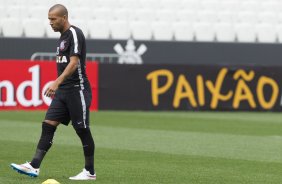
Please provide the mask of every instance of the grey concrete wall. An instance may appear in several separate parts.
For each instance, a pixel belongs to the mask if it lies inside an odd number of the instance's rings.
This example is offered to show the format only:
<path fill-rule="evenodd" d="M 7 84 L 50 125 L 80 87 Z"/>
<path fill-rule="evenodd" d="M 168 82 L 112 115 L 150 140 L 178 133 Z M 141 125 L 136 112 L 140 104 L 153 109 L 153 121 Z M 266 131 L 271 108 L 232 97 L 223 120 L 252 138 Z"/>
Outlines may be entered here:
<path fill-rule="evenodd" d="M 230 64 L 235 65 L 282 65 L 282 44 L 233 43 L 218 43 L 182 42 L 171 42 L 149 41 L 136 41 L 136 47 L 138 48 L 141 43 L 146 45 L 148 50 L 142 56 L 143 60 L 145 64 L 213 64 L 226 65 Z M 0 38 L 0 59 L 29 59 L 34 52 L 56 52 L 57 39 L 41 39 L 19 38 Z M 126 46 L 126 41 L 116 40 L 87 40 L 87 53 L 116 53 L 113 48 L 115 44 L 119 43 L 123 46 Z"/>

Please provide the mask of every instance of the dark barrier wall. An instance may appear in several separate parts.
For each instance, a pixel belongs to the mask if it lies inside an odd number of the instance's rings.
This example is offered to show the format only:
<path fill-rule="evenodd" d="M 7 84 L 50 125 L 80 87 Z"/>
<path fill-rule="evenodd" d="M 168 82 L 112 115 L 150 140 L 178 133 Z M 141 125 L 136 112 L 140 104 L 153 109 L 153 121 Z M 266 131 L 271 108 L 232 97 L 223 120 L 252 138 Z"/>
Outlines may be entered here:
<path fill-rule="evenodd" d="M 145 64 L 222 64 L 226 65 L 230 64 L 235 65 L 282 65 L 282 44 L 266 44 L 244 43 L 218 43 L 180 42 L 138 41 L 136 41 L 136 50 L 141 44 L 145 44 L 147 51 L 141 56 Z M 55 52 L 57 39 L 39 39 L 17 38 L 0 38 L 0 59 L 29 59 L 34 52 Z M 112 40 L 87 40 L 87 53 L 116 53 L 113 47 L 120 42 L 123 47 L 126 45 L 126 41 Z"/>
<path fill-rule="evenodd" d="M 107 65 L 99 64 L 99 109 L 128 110 L 224 110 L 273 111 L 281 111 L 281 95 L 282 73 L 281 74 L 282 67 L 262 67 L 240 66 L 228 67 L 201 65 L 203 66 L 173 65 Z"/>
<path fill-rule="evenodd" d="M 282 66 L 229 66 L 227 67 L 215 65 L 156 65 L 152 64 L 136 65 L 102 64 L 92 62 L 87 64 L 87 71 L 89 79 L 91 83 L 93 100 L 91 110 L 190 110 L 194 111 L 201 110 L 227 110 L 231 111 L 235 110 L 246 111 L 281 111 L 282 98 L 281 94 L 282 80 Z M 44 91 L 56 77 L 56 65 L 55 61 L 41 61 L 41 62 L 26 60 L 0 60 L 0 67 L 2 70 L 0 73 L 0 110 L 20 110 L 18 109 L 31 110 L 46 109 L 51 102 L 50 98 L 44 96 Z"/>

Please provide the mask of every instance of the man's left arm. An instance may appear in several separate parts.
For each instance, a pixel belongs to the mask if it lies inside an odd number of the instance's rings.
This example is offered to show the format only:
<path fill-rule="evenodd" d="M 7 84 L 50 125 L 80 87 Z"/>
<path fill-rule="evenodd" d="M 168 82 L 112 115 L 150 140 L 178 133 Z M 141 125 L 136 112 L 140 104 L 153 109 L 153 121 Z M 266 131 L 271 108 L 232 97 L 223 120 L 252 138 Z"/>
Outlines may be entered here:
<path fill-rule="evenodd" d="M 70 58 L 70 62 L 67 66 L 62 74 L 50 85 L 44 93 L 44 95 L 49 97 L 55 94 L 55 92 L 58 88 L 60 84 L 73 74 L 76 69 L 77 69 L 79 61 L 79 57 L 77 56 L 71 56 Z"/>

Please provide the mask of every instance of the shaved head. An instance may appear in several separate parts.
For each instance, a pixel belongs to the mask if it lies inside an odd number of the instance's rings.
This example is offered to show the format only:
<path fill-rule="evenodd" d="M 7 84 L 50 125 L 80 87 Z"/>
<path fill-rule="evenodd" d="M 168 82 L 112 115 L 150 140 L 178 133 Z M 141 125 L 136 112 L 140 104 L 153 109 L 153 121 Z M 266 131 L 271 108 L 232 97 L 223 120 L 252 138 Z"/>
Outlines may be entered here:
<path fill-rule="evenodd" d="M 48 18 L 50 22 L 50 24 L 52 28 L 55 32 L 59 32 L 62 33 L 66 31 L 70 26 L 70 24 L 68 20 L 68 11 L 64 5 L 58 4 L 56 4 L 50 8 L 48 14 Z"/>
<path fill-rule="evenodd" d="M 56 11 L 57 15 L 61 16 L 65 16 L 68 17 L 68 11 L 66 7 L 64 5 L 60 4 L 56 4 L 49 9 L 49 12 L 54 11 Z"/>

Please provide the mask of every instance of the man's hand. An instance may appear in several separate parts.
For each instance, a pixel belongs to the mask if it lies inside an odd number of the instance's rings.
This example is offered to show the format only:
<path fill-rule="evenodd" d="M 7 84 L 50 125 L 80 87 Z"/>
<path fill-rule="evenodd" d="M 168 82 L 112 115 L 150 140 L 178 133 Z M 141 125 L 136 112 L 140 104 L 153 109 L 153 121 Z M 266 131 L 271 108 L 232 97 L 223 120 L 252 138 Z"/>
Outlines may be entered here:
<path fill-rule="evenodd" d="M 67 66 L 62 74 L 50 85 L 44 93 L 45 96 L 50 97 L 54 95 L 60 84 L 73 74 L 73 73 L 77 68 L 79 60 L 78 56 L 71 56 L 70 58 L 70 62 Z"/>
<path fill-rule="evenodd" d="M 49 97 L 53 96 L 58 88 L 59 85 L 57 81 L 54 81 L 46 90 L 44 93 L 45 96 Z"/>

